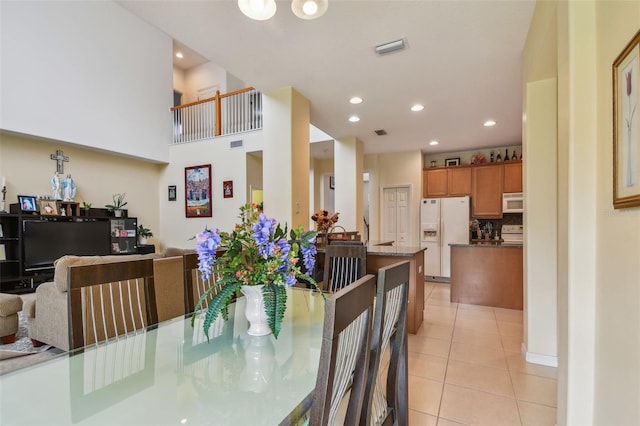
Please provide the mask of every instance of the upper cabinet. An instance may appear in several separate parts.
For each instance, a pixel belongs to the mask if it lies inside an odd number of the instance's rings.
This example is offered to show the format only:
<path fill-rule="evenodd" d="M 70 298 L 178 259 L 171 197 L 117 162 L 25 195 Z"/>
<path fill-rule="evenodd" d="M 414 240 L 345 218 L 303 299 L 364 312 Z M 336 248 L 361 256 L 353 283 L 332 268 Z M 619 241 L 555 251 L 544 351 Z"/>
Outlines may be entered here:
<path fill-rule="evenodd" d="M 423 198 L 447 197 L 471 195 L 471 166 L 454 166 L 456 167 L 423 169 Z"/>
<path fill-rule="evenodd" d="M 476 166 L 472 168 L 472 216 L 476 218 L 502 218 L 502 199 L 504 174 L 502 165 L 492 165 Z"/>
<path fill-rule="evenodd" d="M 447 168 L 434 168 L 432 169 L 427 169 L 423 170 L 423 198 L 438 197 L 443 197 L 447 196 L 448 186 Z"/>
<path fill-rule="evenodd" d="M 523 191 L 522 176 L 522 161 L 515 161 L 511 162 L 507 162 L 503 164 L 504 171 L 503 190 L 504 193 L 517 193 Z"/>

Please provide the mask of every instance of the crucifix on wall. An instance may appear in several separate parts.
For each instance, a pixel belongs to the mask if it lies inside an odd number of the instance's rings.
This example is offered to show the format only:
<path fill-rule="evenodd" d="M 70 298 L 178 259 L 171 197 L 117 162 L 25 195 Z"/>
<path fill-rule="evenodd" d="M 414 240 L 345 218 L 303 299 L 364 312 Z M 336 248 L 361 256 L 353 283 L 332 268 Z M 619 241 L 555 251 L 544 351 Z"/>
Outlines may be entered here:
<path fill-rule="evenodd" d="M 53 160 L 57 161 L 57 173 L 59 174 L 63 174 L 63 162 L 69 162 L 69 157 L 63 155 L 63 151 L 61 150 L 56 150 L 56 154 L 51 154 L 50 157 Z"/>

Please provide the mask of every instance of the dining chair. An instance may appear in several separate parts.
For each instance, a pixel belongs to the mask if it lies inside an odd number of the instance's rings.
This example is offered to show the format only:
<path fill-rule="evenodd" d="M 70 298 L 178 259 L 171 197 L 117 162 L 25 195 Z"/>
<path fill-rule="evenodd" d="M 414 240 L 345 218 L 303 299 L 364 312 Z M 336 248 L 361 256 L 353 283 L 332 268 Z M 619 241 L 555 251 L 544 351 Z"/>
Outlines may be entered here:
<path fill-rule="evenodd" d="M 333 243 L 326 246 L 322 284 L 322 290 L 329 292 L 334 292 L 354 282 L 366 274 L 366 265 L 367 251 L 366 246 L 359 244 L 339 244 Z"/>
<path fill-rule="evenodd" d="M 310 426 L 335 424 L 336 420 L 344 414 L 344 421 L 338 421 L 338 423 L 348 425 L 357 425 L 361 417 L 370 351 L 371 328 L 375 290 L 375 276 L 368 274 L 350 285 L 328 296 L 325 302 L 325 314 L 319 367 L 309 421 Z M 340 410 L 346 402 L 346 409 L 344 413 Z"/>
<path fill-rule="evenodd" d="M 214 263 L 211 276 L 206 281 L 198 268 L 198 255 L 195 251 L 183 255 L 185 294 L 185 305 L 186 313 L 193 313 L 198 302 L 207 290 L 212 286 L 217 286 L 218 275 L 217 271 L 220 267 Z M 207 309 L 209 303 L 218 291 L 214 291 L 208 295 L 201 305 L 201 309 Z M 216 252 L 216 258 L 223 253 L 223 251 Z"/>
<path fill-rule="evenodd" d="M 157 311 L 153 284 L 153 259 L 139 259 L 135 260 L 68 267 L 68 300 L 70 349 L 74 349 L 108 340 L 112 338 L 145 329 L 149 325 L 157 323 Z"/>
<path fill-rule="evenodd" d="M 410 261 L 403 261 L 378 269 L 376 298 L 372 330 L 371 349 L 366 388 L 360 425 L 408 425 L 407 331 L 406 327 L 410 265 Z M 389 351 L 389 363 L 385 380 L 383 373 L 383 361 Z"/>

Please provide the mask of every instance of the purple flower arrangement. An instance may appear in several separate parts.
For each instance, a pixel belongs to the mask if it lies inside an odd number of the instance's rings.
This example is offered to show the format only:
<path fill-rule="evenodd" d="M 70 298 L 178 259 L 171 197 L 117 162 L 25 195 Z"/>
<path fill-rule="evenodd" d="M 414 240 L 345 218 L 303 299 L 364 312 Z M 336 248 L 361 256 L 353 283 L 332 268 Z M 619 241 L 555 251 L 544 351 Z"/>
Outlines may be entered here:
<path fill-rule="evenodd" d="M 310 273 L 314 270 L 316 252 L 315 231 L 305 231 L 300 227 L 289 232 L 278 223 L 261 212 L 256 204 L 246 204 L 240 208 L 240 222 L 231 233 L 206 229 L 196 236 L 200 272 L 205 280 L 211 279 L 216 282 L 202 296 L 196 307 L 196 313 L 205 299 L 213 297 L 209 304 L 204 324 L 204 330 L 206 335 L 211 325 L 220 314 L 226 319 L 228 306 L 234 295 L 245 285 L 254 286 L 263 285 L 263 297 L 265 301 L 265 309 L 272 332 L 277 338 L 286 305 L 286 286 L 292 286 L 300 279 L 317 287 L 315 282 L 301 267 Z M 298 264 L 301 256 L 303 264 Z"/>

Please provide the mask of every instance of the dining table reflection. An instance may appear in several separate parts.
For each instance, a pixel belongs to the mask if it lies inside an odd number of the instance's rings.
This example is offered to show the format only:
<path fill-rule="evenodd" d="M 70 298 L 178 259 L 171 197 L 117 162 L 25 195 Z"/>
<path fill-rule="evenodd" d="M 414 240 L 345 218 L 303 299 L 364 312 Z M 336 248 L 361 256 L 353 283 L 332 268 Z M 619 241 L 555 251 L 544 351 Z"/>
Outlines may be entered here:
<path fill-rule="evenodd" d="M 276 425 L 286 418 L 314 391 L 319 361 L 324 313 L 324 301 L 319 293 L 300 288 L 290 288 L 288 292 L 287 307 L 278 340 L 271 335 L 255 337 L 247 334 L 248 323 L 244 315 L 244 296 L 229 306 L 229 320 L 218 319 L 211 327 L 208 340 L 201 329 L 205 313 L 197 314 L 193 328 L 190 316 L 169 320 L 141 332 L 41 364 L 0 377 L 0 424 L 116 424 L 121 425 L 160 424 Z"/>

